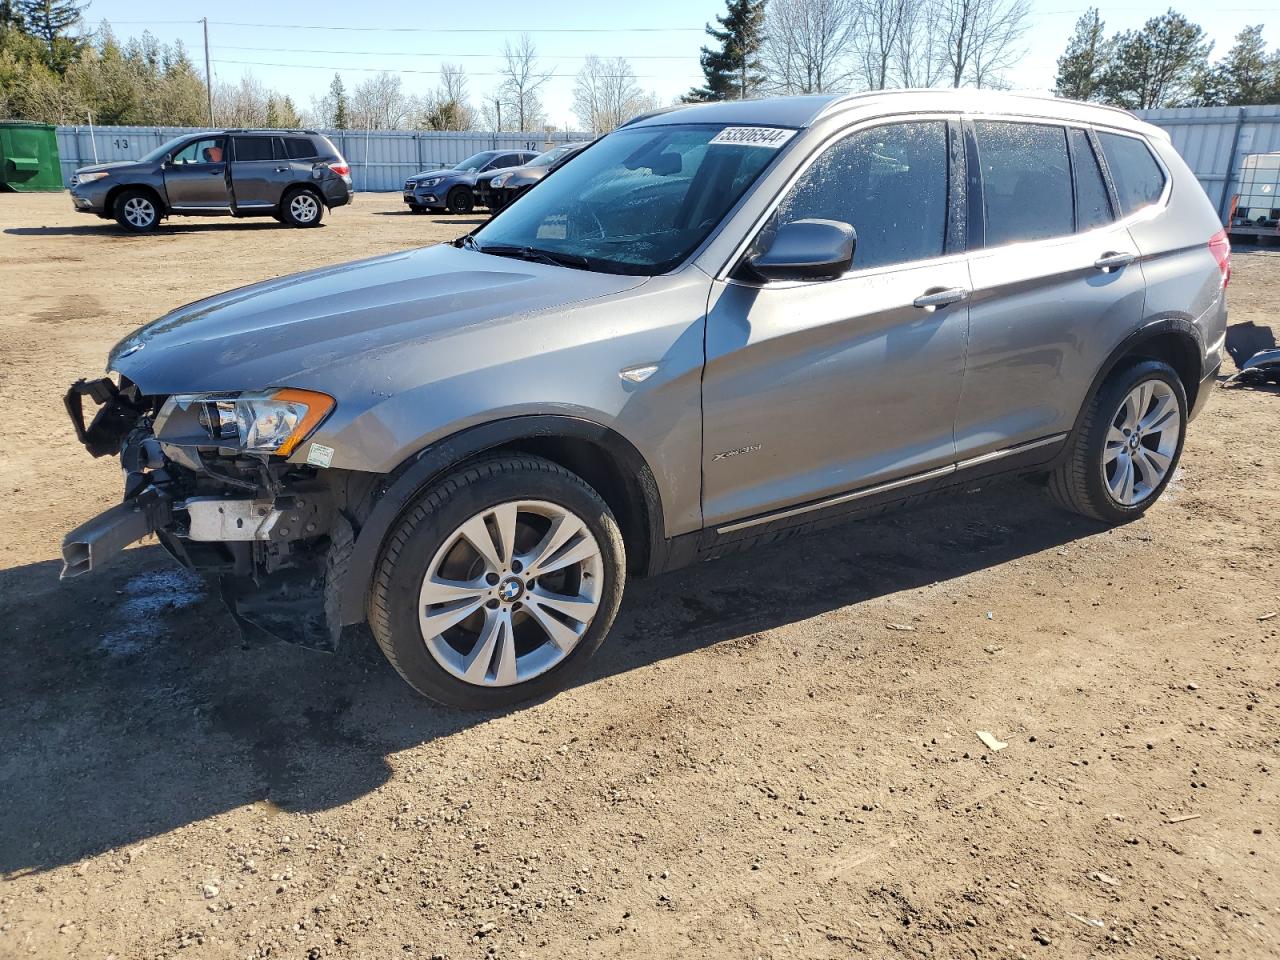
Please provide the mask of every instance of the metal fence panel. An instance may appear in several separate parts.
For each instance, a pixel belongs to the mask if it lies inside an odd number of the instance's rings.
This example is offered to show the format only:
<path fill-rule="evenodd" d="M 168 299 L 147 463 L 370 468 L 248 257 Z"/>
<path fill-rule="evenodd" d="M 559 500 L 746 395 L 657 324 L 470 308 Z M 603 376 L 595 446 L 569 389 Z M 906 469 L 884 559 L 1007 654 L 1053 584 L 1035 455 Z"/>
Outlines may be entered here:
<path fill-rule="evenodd" d="M 488 132 L 319 130 L 330 138 L 351 166 L 354 189 L 358 191 L 396 191 L 408 176 L 423 170 L 452 165 L 479 151 L 498 149 L 543 151 L 555 144 L 592 138 L 590 134 L 575 132 L 492 133 Z M 80 167 L 99 162 L 135 160 L 177 136 L 206 129 L 202 127 L 83 126 L 59 126 L 57 133 L 63 183 Z"/>
<path fill-rule="evenodd" d="M 1196 175 L 1224 222 L 1229 212 L 1231 197 L 1239 191 L 1240 170 L 1245 156 L 1280 150 L 1280 105 L 1261 106 L 1178 108 L 1135 111 L 1139 117 L 1168 131 L 1174 146 Z"/>

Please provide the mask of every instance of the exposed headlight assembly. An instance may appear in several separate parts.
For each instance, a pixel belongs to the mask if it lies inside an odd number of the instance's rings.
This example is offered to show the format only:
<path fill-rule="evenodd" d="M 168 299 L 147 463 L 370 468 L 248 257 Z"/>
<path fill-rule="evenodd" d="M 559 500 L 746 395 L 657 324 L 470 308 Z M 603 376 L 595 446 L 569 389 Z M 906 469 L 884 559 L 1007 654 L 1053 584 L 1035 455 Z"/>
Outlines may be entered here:
<path fill-rule="evenodd" d="M 109 171 L 98 171 L 96 172 L 81 173 L 76 175 L 76 184 L 85 184 L 96 181 L 109 176 Z"/>
<path fill-rule="evenodd" d="M 260 392 L 173 395 L 166 402 L 157 417 L 156 435 L 163 442 L 169 440 L 167 427 L 171 418 L 189 421 L 192 413 L 211 445 L 247 452 L 287 457 L 312 433 L 332 410 L 335 404 L 333 398 L 318 392 L 287 388 Z M 189 423 L 177 428 L 177 432 L 186 433 L 196 426 Z"/>
<path fill-rule="evenodd" d="M 506 182 L 509 175 L 502 175 L 493 178 L 491 181 L 491 188 L 501 188 Z"/>
<path fill-rule="evenodd" d="M 419 181 L 419 186 L 424 187 L 432 187 L 437 185 L 442 182 L 443 178 L 441 177 L 434 177 Z"/>

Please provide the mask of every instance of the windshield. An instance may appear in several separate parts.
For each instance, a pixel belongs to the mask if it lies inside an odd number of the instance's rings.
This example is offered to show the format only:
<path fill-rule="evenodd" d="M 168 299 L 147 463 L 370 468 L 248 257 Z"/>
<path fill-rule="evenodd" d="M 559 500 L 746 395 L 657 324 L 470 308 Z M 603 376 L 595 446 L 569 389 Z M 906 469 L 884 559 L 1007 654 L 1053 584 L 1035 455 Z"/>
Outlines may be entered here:
<path fill-rule="evenodd" d="M 493 152 L 482 152 L 466 159 L 457 164 L 452 169 L 462 171 L 474 172 L 479 170 L 482 166 L 492 158 Z"/>
<path fill-rule="evenodd" d="M 538 156 L 526 165 L 533 167 L 549 166 L 566 153 L 572 149 L 576 148 L 579 144 L 566 144 L 554 148 Z"/>
<path fill-rule="evenodd" d="M 174 151 L 182 144 L 190 139 L 190 134 L 177 137 L 165 143 L 143 156 L 138 162 L 153 162 L 162 158 Z"/>
<path fill-rule="evenodd" d="M 632 128 L 615 131 L 559 169 L 473 234 L 476 248 L 496 253 L 550 254 L 580 262 L 586 268 L 616 273 L 654 275 L 673 269 L 702 242 L 775 156 L 792 131 L 778 131 L 772 146 L 760 146 L 730 134 L 743 128 L 701 125 Z"/>

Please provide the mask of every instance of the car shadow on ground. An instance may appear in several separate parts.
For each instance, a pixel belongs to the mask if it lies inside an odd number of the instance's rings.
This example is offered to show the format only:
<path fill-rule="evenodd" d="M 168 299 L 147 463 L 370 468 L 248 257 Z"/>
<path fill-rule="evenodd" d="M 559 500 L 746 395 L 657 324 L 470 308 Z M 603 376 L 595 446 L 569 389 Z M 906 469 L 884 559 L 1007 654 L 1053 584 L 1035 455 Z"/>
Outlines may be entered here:
<path fill-rule="evenodd" d="M 469 215 L 452 215 L 442 212 L 422 214 L 416 214 L 406 208 L 402 210 L 392 210 L 374 211 L 375 216 L 404 218 L 409 217 L 419 218 L 426 222 L 444 225 L 460 225 L 475 226 L 487 223 L 490 218 L 486 215 L 481 216 Z"/>
<path fill-rule="evenodd" d="M 71 226 L 15 227 L 3 229 L 5 234 L 17 236 L 83 236 L 116 235 L 122 237 L 138 237 L 161 236 L 172 233 L 190 233 L 290 229 L 295 229 L 270 218 L 249 220 L 230 218 L 215 218 L 219 222 L 183 223 L 163 223 L 152 234 L 137 234 L 124 230 L 112 222 Z M 326 226 L 322 221 L 318 228 Z"/>
<path fill-rule="evenodd" d="M 58 563 L 51 561 L 0 571 L 0 636 L 5 638 L 6 668 L 0 680 L 0 786 L 6 798 L 0 813 L 0 875 L 40 871 L 157 835 L 247 804 L 260 803 L 293 812 L 322 811 L 362 797 L 390 779 L 388 755 L 492 721 L 495 713 L 466 713 L 433 705 L 411 693 L 365 636 L 331 656 L 277 643 L 245 646 L 213 594 L 151 545 L 131 551 L 100 575 L 57 584 Z M 613 634 L 578 683 L 583 684 L 881 596 L 946 581 L 1094 533 L 1102 527 L 1056 510 L 1031 486 L 1015 483 L 940 501 L 925 509 L 846 524 L 630 586 Z M 430 770 L 414 772 L 424 795 L 433 789 Z M 996 599 L 973 602 L 998 607 Z"/>

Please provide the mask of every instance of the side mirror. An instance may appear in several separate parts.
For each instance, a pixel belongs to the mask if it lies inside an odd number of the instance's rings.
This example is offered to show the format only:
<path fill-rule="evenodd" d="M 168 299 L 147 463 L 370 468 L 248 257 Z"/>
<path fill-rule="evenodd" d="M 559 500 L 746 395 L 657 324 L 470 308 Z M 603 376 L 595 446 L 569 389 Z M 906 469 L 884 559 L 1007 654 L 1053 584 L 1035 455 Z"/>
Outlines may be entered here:
<path fill-rule="evenodd" d="M 788 222 L 779 227 L 766 248 L 748 259 L 747 264 L 756 275 L 765 280 L 821 280 L 838 278 L 846 272 L 852 263 L 856 242 L 856 232 L 852 226 L 842 222 L 820 219 L 805 219 Z"/>

